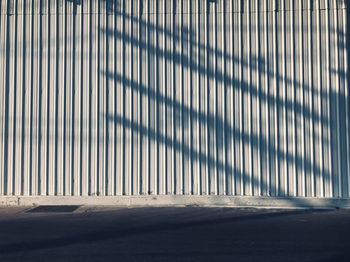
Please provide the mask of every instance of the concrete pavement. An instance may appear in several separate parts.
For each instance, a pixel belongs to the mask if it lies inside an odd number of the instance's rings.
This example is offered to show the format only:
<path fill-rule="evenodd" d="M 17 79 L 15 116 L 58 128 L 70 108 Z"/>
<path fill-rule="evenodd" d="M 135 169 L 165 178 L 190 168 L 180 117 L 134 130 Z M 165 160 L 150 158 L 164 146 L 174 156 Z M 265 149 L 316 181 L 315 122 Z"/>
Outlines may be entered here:
<path fill-rule="evenodd" d="M 310 210 L 256 209 L 185 207 L 129 208 L 80 206 L 66 209 L 42 209 L 37 211 L 27 207 L 14 207 L 0 208 L 0 261 L 279 261 L 317 261 L 321 262 L 340 261 L 350 261 L 350 210 L 333 209 L 329 210 Z"/>

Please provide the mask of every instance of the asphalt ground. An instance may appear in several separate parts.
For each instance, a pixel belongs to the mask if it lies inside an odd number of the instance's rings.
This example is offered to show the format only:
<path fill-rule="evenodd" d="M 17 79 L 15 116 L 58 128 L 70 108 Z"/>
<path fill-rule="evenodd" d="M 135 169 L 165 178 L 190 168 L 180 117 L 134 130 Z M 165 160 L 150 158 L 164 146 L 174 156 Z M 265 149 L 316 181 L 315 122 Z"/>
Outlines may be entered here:
<path fill-rule="evenodd" d="M 135 208 L 99 207 L 80 206 L 82 207 L 46 208 L 12 207 L 0 208 L 0 261 L 196 261 L 310 261 L 315 262 L 350 261 L 350 210 L 333 209 L 329 210 L 308 210 L 256 209 L 185 207 Z"/>

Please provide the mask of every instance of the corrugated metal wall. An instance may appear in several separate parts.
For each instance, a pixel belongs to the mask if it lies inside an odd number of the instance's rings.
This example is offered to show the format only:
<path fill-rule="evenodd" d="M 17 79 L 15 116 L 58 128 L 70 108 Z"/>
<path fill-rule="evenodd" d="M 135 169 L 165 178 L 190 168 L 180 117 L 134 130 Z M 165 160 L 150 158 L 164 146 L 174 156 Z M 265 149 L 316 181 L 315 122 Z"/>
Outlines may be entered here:
<path fill-rule="evenodd" d="M 252 0 L 248 1 L 232 0 L 132 0 L 1 0 L 0 33 L 0 195 L 72 195 L 211 194 L 220 195 L 338 197 L 350 197 L 349 102 L 347 2 L 336 0 Z"/>

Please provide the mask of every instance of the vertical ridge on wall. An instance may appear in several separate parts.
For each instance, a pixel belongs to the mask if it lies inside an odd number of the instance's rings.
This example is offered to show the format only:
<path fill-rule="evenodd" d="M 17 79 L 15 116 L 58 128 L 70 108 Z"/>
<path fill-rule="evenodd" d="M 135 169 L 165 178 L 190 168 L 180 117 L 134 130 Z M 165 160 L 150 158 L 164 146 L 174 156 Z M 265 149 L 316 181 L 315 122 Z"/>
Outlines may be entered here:
<path fill-rule="evenodd" d="M 0 6 L 0 195 L 41 195 L 94 196 L 143 195 L 147 194 L 267 196 L 276 197 L 350 197 L 349 55 L 349 4 L 344 0 L 215 0 L 130 0 L 2 0 Z"/>

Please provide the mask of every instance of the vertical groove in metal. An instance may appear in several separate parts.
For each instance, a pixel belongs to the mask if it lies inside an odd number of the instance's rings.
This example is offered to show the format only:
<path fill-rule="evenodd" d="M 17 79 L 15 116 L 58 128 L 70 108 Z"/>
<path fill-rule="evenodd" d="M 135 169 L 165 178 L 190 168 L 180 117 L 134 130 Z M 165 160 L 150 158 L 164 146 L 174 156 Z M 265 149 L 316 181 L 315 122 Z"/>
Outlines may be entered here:
<path fill-rule="evenodd" d="M 213 112 L 209 113 L 210 117 L 214 119 L 209 122 L 213 125 L 212 146 L 211 151 L 213 155 L 213 178 L 212 182 L 213 186 L 213 190 L 211 190 L 211 194 L 217 195 L 219 192 L 219 185 L 218 181 L 219 177 L 219 170 L 222 164 L 219 159 L 219 150 L 218 121 L 222 121 L 222 118 L 218 114 L 218 77 L 219 79 L 218 70 L 218 60 L 219 56 L 218 45 L 218 27 L 217 17 L 218 15 L 217 10 L 218 2 L 215 2 L 212 9 L 209 9 L 212 19 L 212 24 L 210 28 L 212 32 L 211 39 L 209 47 L 212 51 L 210 50 L 211 56 L 209 56 L 211 64 L 211 69 L 213 72 L 214 76 L 211 80 L 210 95 L 211 98 L 213 96 L 212 100 L 213 104 Z"/>
<path fill-rule="evenodd" d="M 195 126 L 192 122 L 195 120 L 192 118 L 193 102 L 193 96 L 197 93 L 194 86 L 195 81 L 194 77 L 192 73 L 192 61 L 194 61 L 192 43 L 196 42 L 193 40 L 197 33 L 192 21 L 196 19 L 196 16 L 191 15 L 193 2 L 189 1 L 182 4 L 186 5 L 187 12 L 186 17 L 186 25 L 183 29 L 188 38 L 186 45 L 187 50 L 188 58 L 186 62 L 188 66 L 187 71 L 186 69 L 188 83 L 186 92 L 185 96 L 186 101 L 185 108 L 185 122 L 184 124 L 188 126 L 188 132 L 186 132 L 186 139 L 184 142 L 186 148 L 186 141 L 188 144 L 189 155 L 186 158 L 186 164 L 188 175 L 187 181 L 188 185 L 188 194 L 191 195 L 196 193 L 198 189 L 196 185 L 198 182 L 198 176 L 195 176 L 193 171 L 195 166 L 196 166 L 197 162 L 193 157 L 192 151 L 198 150 L 194 145 L 193 137 L 196 135 Z M 193 31 L 193 35 L 185 31 L 186 26 L 191 29 L 189 31 Z M 189 119 L 186 121 L 186 117 Z"/>
<path fill-rule="evenodd" d="M 247 68 L 247 80 L 245 93 L 248 98 L 248 104 L 245 104 L 245 108 L 249 113 L 245 119 L 248 126 L 247 131 L 249 140 L 248 141 L 248 148 L 247 146 L 248 152 L 248 178 L 247 183 L 248 191 L 247 195 L 253 195 L 253 186 L 254 182 L 253 175 L 253 163 L 252 159 L 253 157 L 252 142 L 253 144 L 252 135 L 252 125 L 253 119 L 252 110 L 253 112 L 252 105 L 252 98 L 253 94 L 252 90 L 257 87 L 252 87 L 252 77 L 251 54 L 251 46 L 252 48 L 251 39 L 251 13 L 250 0 L 247 3 L 247 11 L 246 9 L 247 17 L 247 28 L 246 32 L 247 40 Z"/>
<path fill-rule="evenodd" d="M 122 104 L 121 121 L 122 125 L 121 126 L 122 131 L 121 140 L 122 147 L 121 154 L 121 165 L 122 167 L 120 175 L 120 195 L 124 195 L 125 193 L 125 178 L 127 173 L 126 168 L 125 159 L 126 161 L 126 154 L 127 154 L 125 149 L 126 145 L 125 146 L 126 134 L 126 128 L 127 128 L 125 124 L 126 122 L 124 117 L 122 116 L 125 116 L 125 92 L 126 94 L 125 88 L 126 90 L 125 84 L 126 80 L 125 79 L 126 72 L 125 68 L 126 56 L 125 57 L 126 48 L 124 39 L 126 38 L 125 20 L 126 12 L 125 5 L 126 5 L 125 1 L 122 1 L 121 4 L 122 5 L 121 12 L 122 19 L 121 32 L 122 32 L 120 41 L 122 42 L 121 53 L 121 68 L 122 66 L 121 73 L 122 84 L 121 87 L 121 96 L 120 103 Z"/>
<path fill-rule="evenodd" d="M 3 8 L 4 4 L 3 2 L 0 6 L 0 43 L 2 48 L 0 50 L 0 58 L 1 56 L 0 65 L 0 80 L 2 88 L 0 90 L 0 115 L 1 113 L 0 122 L 0 127 L 2 131 L 1 133 L 0 140 L 0 195 L 4 194 L 3 190 L 4 188 L 3 183 L 4 185 L 4 176 L 5 172 L 4 163 L 4 149 L 5 145 L 4 141 L 5 139 L 4 134 L 5 128 L 4 124 L 5 122 L 3 118 L 4 118 L 4 113 L 5 101 L 4 97 L 6 81 L 4 70 L 5 45 L 4 40 L 5 39 L 4 32 L 8 31 L 3 29 L 3 25 L 4 27 L 4 18 L 6 18 L 6 16 L 2 15 L 3 13 Z"/>
<path fill-rule="evenodd" d="M 285 0 L 282 0 L 281 8 L 282 10 L 281 15 L 282 23 L 281 28 L 282 26 L 282 52 L 281 50 L 282 57 L 282 85 L 282 89 L 281 89 L 283 93 L 282 97 L 283 117 L 282 115 L 283 123 L 283 135 L 282 133 L 283 141 L 282 143 L 283 147 L 283 153 L 282 151 L 283 159 L 283 169 L 284 167 L 283 174 L 283 184 L 282 195 L 287 196 L 288 192 L 288 159 L 287 155 L 288 153 L 287 130 L 287 88 L 286 79 L 287 75 L 286 54 L 287 50 L 286 49 L 286 13 Z"/>
<path fill-rule="evenodd" d="M 348 192 L 347 197 L 350 197 L 350 148 L 349 115 L 349 85 L 348 81 L 350 81 L 349 72 L 349 62 L 348 58 L 349 52 L 349 39 L 346 38 L 350 35 L 348 31 L 349 23 L 348 24 L 349 18 L 349 10 L 345 8 L 347 7 L 343 5 L 343 31 L 344 37 L 343 35 L 344 57 L 344 67 L 345 87 L 344 85 L 345 93 L 345 118 L 346 124 L 345 128 L 346 136 L 346 142 L 347 142 L 346 146 L 347 174 L 347 190 Z M 345 3 L 342 4 L 345 5 Z"/>
<path fill-rule="evenodd" d="M 305 114 L 304 83 L 304 21 L 303 16 L 304 16 L 302 0 L 300 0 L 300 7 L 299 5 L 300 11 L 300 26 L 299 24 L 300 32 L 300 47 L 299 45 L 300 51 L 300 74 L 301 106 L 301 112 L 302 110 L 301 119 L 301 137 L 302 135 L 301 144 L 302 150 L 301 155 L 302 167 L 301 165 L 302 173 L 302 191 L 301 195 L 306 197 L 306 163 L 305 154 L 306 156 L 305 145 L 306 141 L 305 136 Z"/>
<path fill-rule="evenodd" d="M 191 62 L 190 73 L 192 77 L 193 81 L 193 85 L 192 85 L 194 92 L 192 92 L 191 103 L 191 109 L 190 111 L 192 122 L 191 128 L 194 126 L 195 131 L 190 130 L 191 134 L 191 138 L 193 142 L 193 147 L 191 150 L 192 162 L 194 159 L 195 163 L 190 163 L 193 167 L 192 171 L 196 174 L 196 180 L 197 185 L 196 192 L 197 195 L 201 195 L 203 192 L 203 184 L 204 179 L 202 165 L 202 158 L 200 157 L 202 154 L 202 148 L 201 142 L 203 131 L 201 129 L 201 125 L 200 116 L 203 108 L 201 105 L 201 101 L 203 93 L 203 86 L 201 89 L 201 74 L 198 70 L 192 73 L 192 69 L 198 68 L 200 64 L 203 65 L 203 58 L 201 55 L 201 38 L 202 34 L 200 34 L 201 30 L 201 18 L 204 16 L 200 16 L 198 13 L 190 19 L 190 23 L 196 32 L 195 38 L 191 38 L 194 43 L 193 48 L 191 52 L 193 58 Z M 193 6 L 191 6 L 190 12 L 193 12 L 193 10 L 199 10 L 202 8 L 201 1 L 197 0 Z"/>
<path fill-rule="evenodd" d="M 238 31 L 239 39 L 239 55 L 238 60 L 239 72 L 239 76 L 238 80 L 239 84 L 239 119 L 239 134 L 240 134 L 239 138 L 240 158 L 240 195 L 244 195 L 245 194 L 244 187 L 245 178 L 243 177 L 245 176 L 244 169 L 244 142 L 243 137 L 244 139 L 243 120 L 243 87 L 244 89 L 243 80 L 243 65 L 244 67 L 243 58 L 243 38 L 242 33 L 243 29 L 242 25 L 243 1 L 239 1 L 239 27 Z"/>
<path fill-rule="evenodd" d="M 205 1 L 204 8 L 204 28 L 205 32 L 204 43 L 204 55 L 205 59 L 204 76 L 204 91 L 205 95 L 204 96 L 203 107 L 205 108 L 204 113 L 204 119 L 203 119 L 205 131 L 205 137 L 203 146 L 205 147 L 204 154 L 205 175 L 206 176 L 205 183 L 205 193 L 210 196 L 210 178 L 209 171 L 210 167 L 209 144 L 210 144 L 209 139 L 209 88 L 208 79 L 209 79 L 208 75 L 209 71 L 208 67 L 209 39 L 208 41 L 209 21 L 208 14 L 209 12 L 208 1 Z"/>
<path fill-rule="evenodd" d="M 260 52 L 260 27 L 261 29 L 260 20 L 260 9 L 259 0 L 256 0 L 255 3 L 256 13 L 255 17 L 256 45 L 255 49 L 256 55 L 256 62 L 255 66 L 256 76 L 256 95 L 257 111 L 256 109 L 257 119 L 256 136 L 258 137 L 257 153 L 257 159 L 256 165 L 257 164 L 256 170 L 257 168 L 257 179 L 256 184 L 257 190 L 253 190 L 255 195 L 261 195 L 262 189 L 262 181 L 261 158 L 261 140 L 262 136 L 261 129 L 261 112 L 260 114 L 261 108 L 261 75 L 262 73 L 260 67 L 260 59 L 261 61 Z"/>
<path fill-rule="evenodd" d="M 268 14 L 267 9 L 268 5 L 267 1 L 264 1 L 264 32 L 265 36 L 264 43 L 264 59 L 266 60 L 264 64 L 265 68 L 265 93 L 264 91 L 266 109 L 265 113 L 266 123 L 266 128 L 265 133 L 266 131 L 265 139 L 265 144 L 266 150 L 265 148 L 266 158 L 266 176 L 265 180 L 266 188 L 265 194 L 269 196 L 271 195 L 271 190 L 270 186 L 271 180 L 270 158 L 271 160 L 270 153 L 270 111 L 269 104 L 270 106 L 269 99 L 269 85 L 270 81 L 269 76 L 269 66 L 270 64 L 269 55 L 268 26 L 269 28 L 268 19 Z"/>
<path fill-rule="evenodd" d="M 313 95 L 314 93 L 313 70 L 313 65 L 312 67 L 313 62 L 312 60 L 314 52 L 313 53 L 312 42 L 313 27 L 312 20 L 312 0 L 309 0 L 308 7 L 308 48 L 309 52 L 308 53 L 308 82 L 309 90 L 308 94 L 309 98 L 309 118 L 310 132 L 309 136 L 310 142 L 310 171 L 309 169 L 310 175 L 310 186 L 309 193 L 306 195 L 309 196 L 314 197 L 315 195 L 314 183 L 315 179 L 314 158 L 314 107 Z"/>
<path fill-rule="evenodd" d="M 155 104 L 155 123 L 156 130 L 155 161 L 155 169 L 154 188 L 154 194 L 159 194 L 158 182 L 159 180 L 159 105 L 156 99 Z M 158 64 L 158 49 L 159 51 L 158 42 L 158 33 L 159 35 L 158 29 L 159 25 L 158 24 L 158 2 L 157 0 L 154 4 L 154 8 L 155 10 L 154 14 L 155 24 L 155 46 L 156 50 L 155 65 L 154 69 L 155 85 L 155 91 L 156 97 L 158 97 L 159 91 L 159 86 L 158 73 L 157 73 L 159 69 Z"/>
<path fill-rule="evenodd" d="M 295 12 L 290 12 L 290 30 L 291 38 L 290 42 L 291 46 L 291 53 L 290 57 L 291 61 L 291 87 L 292 97 L 291 101 L 292 105 L 292 120 L 293 124 L 292 129 L 293 139 L 292 137 L 293 143 L 292 153 L 293 173 L 293 187 L 288 189 L 292 191 L 292 196 L 296 196 L 298 191 L 297 190 L 298 187 L 297 182 L 297 125 L 296 110 L 297 106 L 296 105 L 297 101 L 296 97 L 297 89 L 296 91 L 297 86 L 295 82 L 295 67 L 296 61 L 295 63 L 296 58 L 295 53 L 295 33 L 296 27 L 294 23 L 295 21 Z M 295 5 L 294 0 L 290 0 L 290 10 L 294 10 L 293 9 Z"/>
<path fill-rule="evenodd" d="M 335 146 L 337 151 L 336 155 L 337 163 L 337 190 L 338 192 L 337 197 L 341 197 L 342 195 L 342 189 L 341 184 L 342 180 L 341 173 L 341 154 L 340 150 L 341 146 L 340 137 L 340 118 L 339 97 L 340 91 L 339 82 L 339 78 L 338 73 L 333 73 L 335 78 L 335 84 L 334 82 L 335 88 L 334 94 L 335 98 L 335 104 L 336 110 L 335 108 L 336 116 L 336 127 L 335 125 L 336 133 L 336 144 Z M 334 40 L 335 48 L 334 46 L 335 51 L 334 55 L 335 59 L 334 71 L 337 72 L 339 71 L 339 49 L 336 47 L 339 45 L 338 24 L 338 13 L 337 6 L 338 8 L 337 2 L 339 1 L 334 0 L 333 7 L 334 29 Z"/>
<path fill-rule="evenodd" d="M 330 33 L 329 4 L 329 0 L 327 0 L 325 4 L 326 10 L 326 22 L 325 20 L 326 26 L 326 57 L 325 61 L 327 74 L 326 80 L 327 79 L 326 89 L 327 111 L 327 116 L 326 114 L 327 122 L 327 136 L 328 156 L 328 166 L 329 164 L 328 170 L 328 174 L 327 176 L 329 192 L 329 197 L 333 197 L 333 180 L 331 176 L 333 168 L 332 162 L 331 137 L 331 100 L 330 93 L 331 89 L 330 68 Z"/>
<path fill-rule="evenodd" d="M 228 54 L 229 58 L 228 58 L 230 65 L 230 73 L 227 85 L 229 86 L 228 89 L 231 93 L 230 97 L 231 99 L 228 105 L 230 108 L 230 112 L 228 122 L 231 127 L 229 138 L 231 145 L 230 144 L 231 157 L 227 160 L 228 164 L 231 175 L 227 174 L 231 181 L 231 191 L 227 194 L 235 195 L 237 191 L 236 186 L 237 175 L 236 152 L 235 144 L 236 140 L 235 135 L 236 134 L 235 129 L 235 99 L 236 97 L 234 88 L 229 87 L 234 84 L 235 66 L 234 62 L 232 58 L 236 49 L 235 47 L 234 36 L 233 32 L 236 25 L 236 23 L 233 12 L 234 6 L 234 2 L 230 0 L 230 20 L 228 21 L 229 25 L 229 32 L 230 32 L 228 45 L 227 49 L 229 52 Z"/>
<path fill-rule="evenodd" d="M 278 95 L 279 97 L 278 73 L 277 71 L 278 69 L 278 54 L 279 50 L 277 42 L 278 42 L 278 34 L 277 29 L 278 31 L 277 16 L 277 6 L 278 0 L 274 0 L 273 19 L 273 48 L 275 52 L 274 55 L 274 83 L 273 87 L 274 91 L 274 98 L 273 96 L 274 104 L 274 134 L 275 142 L 274 146 L 275 153 L 274 151 L 275 159 L 275 169 L 274 174 L 275 178 L 274 189 L 274 196 L 279 195 L 280 189 L 280 181 L 279 177 L 280 171 L 280 154 L 279 143 L 278 139 L 279 135 L 278 129 L 279 127 L 279 123 L 278 119 L 279 115 L 278 108 L 279 100 Z"/>
<path fill-rule="evenodd" d="M 0 195 L 62 195 L 73 196 L 163 194 L 296 196 L 311 197 L 350 197 L 349 78 L 348 57 L 349 51 L 348 2 L 339 0 L 306 1 L 300 0 L 228 0 L 206 1 L 175 0 L 169 1 L 139 0 L 24 1 L 4 0 L 0 6 Z"/>
<path fill-rule="evenodd" d="M 323 123 L 322 96 L 323 98 L 322 90 L 322 86 L 321 68 L 322 64 L 321 57 L 321 34 L 320 27 L 321 29 L 320 10 L 320 4 L 318 1 L 316 6 L 317 12 L 316 16 L 317 32 L 317 70 L 318 86 L 317 90 L 318 102 L 317 100 L 318 106 L 318 115 L 319 120 L 318 127 L 319 128 L 318 133 L 319 139 L 318 137 L 319 142 L 318 149 L 319 157 L 319 161 L 318 182 L 317 184 L 319 189 L 316 195 L 320 197 L 325 197 L 324 186 L 324 157 L 323 136 L 324 138 L 323 131 Z"/>

